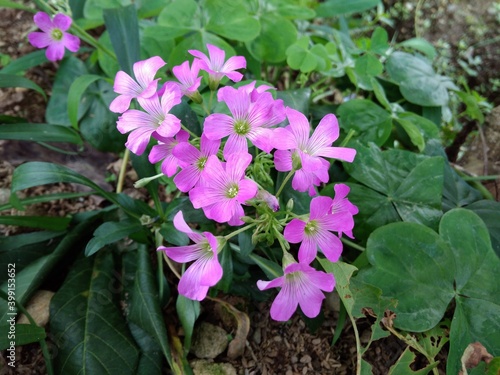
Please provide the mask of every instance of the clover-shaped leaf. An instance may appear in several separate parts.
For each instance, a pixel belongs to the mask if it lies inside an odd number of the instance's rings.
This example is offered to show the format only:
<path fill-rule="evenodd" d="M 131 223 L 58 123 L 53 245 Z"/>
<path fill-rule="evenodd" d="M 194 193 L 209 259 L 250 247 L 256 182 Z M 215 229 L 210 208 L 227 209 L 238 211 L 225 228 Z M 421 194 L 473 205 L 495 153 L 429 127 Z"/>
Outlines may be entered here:
<path fill-rule="evenodd" d="M 458 208 L 448 212 L 443 216 L 439 226 L 439 234 L 424 226 L 412 223 L 393 223 L 377 229 L 370 237 L 367 244 L 367 256 L 372 267 L 362 271 L 355 277 L 364 282 L 382 288 L 383 296 L 395 298 L 399 301 L 394 311 L 398 315 L 393 324 L 398 328 L 414 332 L 423 332 L 436 326 L 443 317 L 453 299 L 456 305 L 450 331 L 450 347 L 447 374 L 456 374 L 460 368 L 460 358 L 467 345 L 478 340 L 494 355 L 500 355 L 500 284 L 496 281 L 500 267 L 500 261 L 493 251 L 486 226 L 478 216 L 469 210 Z"/>

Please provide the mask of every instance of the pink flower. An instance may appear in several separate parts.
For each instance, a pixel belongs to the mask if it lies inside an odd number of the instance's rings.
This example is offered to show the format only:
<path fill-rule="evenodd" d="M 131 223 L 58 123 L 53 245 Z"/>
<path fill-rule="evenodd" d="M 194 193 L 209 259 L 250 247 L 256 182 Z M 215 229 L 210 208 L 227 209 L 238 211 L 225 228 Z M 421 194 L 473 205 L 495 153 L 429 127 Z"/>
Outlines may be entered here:
<path fill-rule="evenodd" d="M 146 148 L 152 135 L 156 136 L 160 139 L 173 137 L 178 133 L 181 127 L 181 122 L 177 117 L 169 113 L 170 109 L 181 102 L 181 94 L 179 88 L 172 82 L 169 86 L 167 82 L 168 87 L 160 99 L 156 94 L 149 98 L 138 98 L 139 103 L 146 112 L 133 109 L 127 111 L 120 116 L 117 122 L 117 128 L 123 134 L 131 132 L 126 143 L 126 147 L 136 154 L 141 155 Z"/>
<path fill-rule="evenodd" d="M 174 178 L 174 182 L 179 190 L 183 192 L 189 192 L 193 187 L 198 186 L 202 179 L 202 174 L 205 168 L 206 163 L 209 157 L 213 155 L 217 155 L 220 145 L 220 140 L 213 141 L 207 138 L 205 134 L 202 134 L 200 141 L 200 150 L 189 143 L 183 143 L 178 145 L 173 151 L 174 156 L 183 163 L 182 169 Z"/>
<path fill-rule="evenodd" d="M 189 65 L 189 61 L 186 61 L 182 64 L 178 66 L 173 67 L 172 71 L 174 75 L 179 81 L 179 87 L 182 94 L 194 100 L 194 98 L 198 98 L 199 95 L 198 88 L 201 82 L 202 76 L 198 76 L 201 64 L 199 59 L 195 59 L 192 64 L 190 69 Z"/>
<path fill-rule="evenodd" d="M 334 215 L 343 216 L 348 213 L 351 217 L 359 212 L 358 208 L 353 204 L 346 198 L 347 194 L 350 192 L 350 188 L 344 184 L 337 184 L 334 186 L 335 194 L 332 202 L 331 209 L 331 214 Z M 344 232 L 348 237 L 353 238 L 352 230 L 344 230 L 342 231 L 338 230 L 340 236 Z"/>
<path fill-rule="evenodd" d="M 354 226 L 354 221 L 351 213 L 347 210 L 341 210 L 332 214 L 332 205 L 334 201 L 332 198 L 323 196 L 312 198 L 310 205 L 310 214 L 308 220 L 294 219 L 285 227 L 284 234 L 284 238 L 291 243 L 297 243 L 302 242 L 299 249 L 298 258 L 300 262 L 309 263 L 313 261 L 316 256 L 318 247 L 325 254 L 326 258 L 332 262 L 338 261 L 343 248 L 342 243 L 339 238 L 329 231 L 342 232 L 351 232 Z"/>
<path fill-rule="evenodd" d="M 281 172 L 296 170 L 291 184 L 295 190 L 303 192 L 308 190 L 311 195 L 315 193 L 314 186 L 319 186 L 320 182 L 327 183 L 329 178 L 328 174 L 329 164 L 323 157 L 332 158 L 352 162 L 356 153 L 355 149 L 340 147 L 331 147 L 331 144 L 339 137 L 339 127 L 336 117 L 332 114 L 325 115 L 309 138 L 310 126 L 306 117 L 301 113 L 287 106 L 286 112 L 290 125 L 285 128 L 278 128 L 274 130 L 273 138 L 276 142 L 272 145 L 278 150 L 274 153 L 276 169 Z"/>
<path fill-rule="evenodd" d="M 209 139 L 216 140 L 229 136 L 224 148 L 223 153 L 225 158 L 234 153 L 247 153 L 248 149 L 247 138 L 258 148 L 266 152 L 270 152 L 273 148 L 271 144 L 272 130 L 267 128 L 275 119 L 274 106 L 274 100 L 271 94 L 266 92 L 259 94 L 255 101 L 252 101 L 252 92 L 245 86 L 235 89 L 229 86 L 221 88 L 218 92 L 218 100 L 226 103 L 232 115 L 232 116 L 220 113 L 215 113 L 210 115 L 205 119 L 204 128 L 204 132 Z"/>
<path fill-rule="evenodd" d="M 208 232 L 198 233 L 194 232 L 186 223 L 181 210 L 175 216 L 173 221 L 176 229 L 186 234 L 195 244 L 187 246 L 173 247 L 168 247 L 160 246 L 157 251 L 164 251 L 168 257 L 179 263 L 185 263 L 194 261 L 183 274 L 178 285 L 178 290 L 181 295 L 191 299 L 201 301 L 206 297 L 209 287 L 214 286 L 222 277 L 223 271 L 217 256 L 220 246 L 217 238 L 212 234 Z"/>
<path fill-rule="evenodd" d="M 202 208 L 207 218 L 212 219 L 220 223 L 228 222 L 229 225 L 241 225 L 244 223 L 240 218 L 245 215 L 242 206 L 246 201 L 253 198 L 257 193 L 258 189 L 255 182 L 245 177 L 245 171 L 250 163 L 252 158 L 250 154 L 232 154 L 228 157 L 225 168 L 215 155 L 210 156 L 205 165 L 205 179 L 203 185 L 195 187 L 189 192 L 189 196 L 194 208 Z"/>
<path fill-rule="evenodd" d="M 322 291 L 329 292 L 333 291 L 335 280 L 333 275 L 320 271 L 316 270 L 307 264 L 301 262 L 288 265 L 284 270 L 284 275 L 271 281 L 266 281 L 258 280 L 257 285 L 260 290 L 265 290 L 276 287 L 281 287 L 281 288 L 271 307 L 270 313 L 272 318 L 277 321 L 288 321 L 295 311 L 298 304 L 306 316 L 310 318 L 316 317 L 319 313 L 321 308 L 322 302 L 325 297 Z"/>
<path fill-rule="evenodd" d="M 137 62 L 133 65 L 133 69 L 137 82 L 125 72 L 120 71 L 115 75 L 114 91 L 120 95 L 113 100 L 110 105 L 110 111 L 117 113 L 122 113 L 129 109 L 131 100 L 135 98 L 150 98 L 157 93 L 157 82 L 160 80 L 154 78 L 158 70 L 166 64 L 158 55 L 145 60 Z"/>
<path fill-rule="evenodd" d="M 201 68 L 209 73 L 209 83 L 210 89 L 214 91 L 217 87 L 221 79 L 226 76 L 234 82 L 238 82 L 242 79 L 243 75 L 235 70 L 245 68 L 246 68 L 246 59 L 242 56 L 234 56 L 225 61 L 225 51 L 211 44 L 207 44 L 207 48 L 209 53 L 209 58 L 203 53 L 197 50 L 189 50 L 188 52 L 192 55 L 200 59 Z"/>
<path fill-rule="evenodd" d="M 44 12 L 39 12 L 35 14 L 34 19 L 35 24 L 43 31 L 41 32 L 33 32 L 29 33 L 28 38 L 29 42 L 36 48 L 43 48 L 47 47 L 46 54 L 47 59 L 51 61 L 62 60 L 66 48 L 72 52 L 77 52 L 80 46 L 80 38 L 65 32 L 71 27 L 72 20 L 69 16 L 62 14 L 56 14 L 52 21 L 48 14 Z"/>
<path fill-rule="evenodd" d="M 165 138 L 158 142 L 158 145 L 153 146 L 149 155 L 149 161 L 153 164 L 163 160 L 161 167 L 162 173 L 169 177 L 173 176 L 177 171 L 178 167 L 182 164 L 179 159 L 174 156 L 172 150 L 178 145 L 182 143 L 188 144 L 189 133 L 181 129 L 177 134 L 175 138 Z"/>

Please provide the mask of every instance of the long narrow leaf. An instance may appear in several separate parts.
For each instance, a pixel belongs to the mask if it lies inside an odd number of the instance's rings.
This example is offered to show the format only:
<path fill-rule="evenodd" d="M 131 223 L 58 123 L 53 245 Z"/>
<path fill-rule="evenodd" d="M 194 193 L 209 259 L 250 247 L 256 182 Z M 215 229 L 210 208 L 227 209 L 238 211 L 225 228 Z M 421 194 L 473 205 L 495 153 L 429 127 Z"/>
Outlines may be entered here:
<path fill-rule="evenodd" d="M 23 72 L 35 66 L 41 65 L 43 63 L 47 61 L 46 55 L 45 54 L 45 50 L 37 50 L 37 51 L 30 53 L 12 61 L 7 64 L 4 68 L 0 70 L 0 73 L 5 74 L 14 74 L 18 73 Z"/>
<path fill-rule="evenodd" d="M 132 234 L 142 229 L 140 222 L 136 220 L 124 220 L 126 221 L 114 222 L 105 222 L 95 230 L 93 238 L 88 243 L 85 250 L 85 255 L 90 256 L 101 249 L 105 246 L 113 243 L 126 237 L 130 234 Z"/>
<path fill-rule="evenodd" d="M 56 231 L 60 231 L 66 229 L 72 219 L 69 217 L 61 217 L 39 216 L 0 216 L 0 224 L 34 228 L 50 230 Z"/>
<path fill-rule="evenodd" d="M 48 202 L 58 200 L 64 200 L 83 197 L 96 193 L 92 191 L 90 192 L 85 192 L 63 193 L 59 193 L 30 197 L 23 199 L 19 199 L 20 203 L 24 206 L 33 204 L 40 203 Z M 0 211 L 9 210 L 13 208 L 12 204 L 8 203 L 0 206 Z"/>
<path fill-rule="evenodd" d="M 74 129 L 78 129 L 78 110 L 81 99 L 83 94 L 91 83 L 103 78 L 101 76 L 88 74 L 79 77 L 72 83 L 70 89 L 68 93 L 68 114 L 71 124 Z"/>
<path fill-rule="evenodd" d="M 127 73 L 132 74 L 132 70 L 133 64 L 139 60 L 140 56 L 140 51 L 139 32 L 137 10 L 134 4 L 124 7 L 109 9 L 104 9 L 103 13 L 105 24 L 110 36 L 111 42 L 121 68 Z"/>
<path fill-rule="evenodd" d="M 65 126 L 48 124 L 18 123 L 14 124 L 0 125 L 0 139 L 9 140 L 17 140 L 37 142 L 63 142 L 82 145 L 82 140 L 77 132 Z"/>
<path fill-rule="evenodd" d="M 19 9 L 31 12 L 34 12 L 35 9 L 24 5 L 17 2 L 6 0 L 0 0 L 0 8 L 6 8 Z"/>
<path fill-rule="evenodd" d="M 47 99 L 46 95 L 42 88 L 32 81 L 24 77 L 11 74 L 0 74 L 0 88 L 21 87 L 35 90 L 43 96 L 46 101 Z"/>
<path fill-rule="evenodd" d="M 41 327 L 35 325 L 29 324 L 15 324 L 15 346 L 19 346 L 24 345 L 42 340 L 46 337 L 45 329 Z M 9 348 L 11 340 L 8 339 L 11 325 L 0 325 L 0 350 L 4 350 Z"/>

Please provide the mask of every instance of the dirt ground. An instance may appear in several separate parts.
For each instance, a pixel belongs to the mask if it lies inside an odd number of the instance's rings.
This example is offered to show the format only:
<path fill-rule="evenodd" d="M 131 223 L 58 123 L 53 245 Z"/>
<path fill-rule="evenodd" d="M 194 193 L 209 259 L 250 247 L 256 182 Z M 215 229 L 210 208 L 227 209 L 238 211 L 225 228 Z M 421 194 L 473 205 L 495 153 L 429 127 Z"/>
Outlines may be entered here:
<path fill-rule="evenodd" d="M 287 375 L 306 374 L 354 374 L 356 358 L 356 345 L 352 327 L 348 322 L 342 329 L 342 336 L 335 346 L 331 346 L 333 336 L 338 327 L 338 311 L 334 296 L 329 296 L 323 324 L 312 334 L 298 314 L 289 323 L 283 324 L 272 321 L 269 316 L 269 303 L 261 303 L 250 307 L 245 300 L 238 300 L 236 304 L 250 317 L 250 330 L 243 355 L 235 359 L 230 359 L 224 354 L 217 357 L 215 361 L 230 363 L 237 374 L 283 374 Z M 498 87 L 494 91 L 491 85 L 492 80 L 498 79 L 499 49 L 497 34 L 498 23 L 492 25 L 498 15 L 491 14 L 492 1 L 479 1 L 472 4 L 465 1 L 437 0 L 427 0 L 422 10 L 425 14 L 417 21 L 424 36 L 436 44 L 442 40 L 450 44 L 451 61 L 455 61 L 464 54 L 460 46 L 462 40 L 474 47 L 468 56 L 481 56 L 482 64 L 472 66 L 479 74 L 467 78 L 469 86 L 487 96 L 495 105 L 499 105 Z M 33 160 L 54 162 L 65 165 L 92 179 L 105 188 L 113 189 L 109 177 L 115 173 L 116 155 L 98 152 L 87 147 L 83 150 L 78 150 L 78 156 L 57 153 L 37 144 L 11 141 L 0 141 L 0 201 L 8 192 L 12 172 L 14 167 L 24 162 Z M 459 147 L 466 148 L 462 155 L 462 166 L 472 169 L 473 174 L 498 174 L 500 169 L 497 137 L 500 132 L 498 114 L 485 124 L 486 141 L 480 140 L 476 127 L 472 126 L 471 130 Z M 23 11 L 1 9 L 0 22 L 0 53 L 16 58 L 34 50 L 26 41 L 26 34 L 33 30 L 32 14 Z M 21 89 L 2 89 L 0 93 L 0 114 L 8 114 L 26 118 L 30 122 L 43 124 L 45 101 L 36 91 Z M 386 374 L 405 348 L 404 344 L 391 336 L 375 342 L 363 358 L 373 365 L 375 375 Z M 101 202 L 94 196 L 67 201 L 60 201 L 31 208 L 41 214 L 63 216 L 84 210 L 97 208 Z M 417 1 L 384 1 L 389 8 L 397 3 L 402 6 L 401 17 L 389 31 L 398 41 L 415 36 L 413 12 Z M 43 359 L 37 344 L 18 348 L 20 363 L 16 373 L 25 374 L 45 374 Z M 26 75 L 50 94 L 50 86 L 58 64 L 48 62 L 30 70 Z M 218 315 L 213 302 L 207 300 L 203 305 L 203 312 L 200 320 L 219 324 L 230 334 L 234 328 Z M 29 191 L 30 195 L 50 192 L 73 191 L 78 188 L 72 185 L 59 184 Z M 368 317 L 357 322 L 362 342 L 369 336 L 372 318 Z M 0 236 L 15 233 L 15 228 L 0 227 Z M 490 183 L 489 190 L 498 196 L 497 182 Z M 2 368 L 0 358 L 0 375 L 9 374 L 8 370 Z M 460 75 L 462 67 L 457 64 L 453 69 Z"/>

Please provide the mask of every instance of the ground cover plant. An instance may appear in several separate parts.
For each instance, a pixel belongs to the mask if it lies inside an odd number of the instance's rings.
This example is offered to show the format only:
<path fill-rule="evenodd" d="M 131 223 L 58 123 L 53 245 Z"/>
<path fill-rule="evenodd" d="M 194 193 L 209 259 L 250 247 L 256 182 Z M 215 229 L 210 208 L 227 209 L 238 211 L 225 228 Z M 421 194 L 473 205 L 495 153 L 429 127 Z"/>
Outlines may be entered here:
<path fill-rule="evenodd" d="M 0 86 L 30 88 L 47 98 L 46 124 L 32 124 L 19 117 L 1 116 L 0 138 L 37 142 L 64 152 L 61 142 L 119 154 L 121 165 L 115 191 L 106 191 L 94 181 L 62 165 L 44 162 L 26 162 L 14 170 L 9 201 L 0 210 L 24 209 L 31 204 L 92 194 L 101 196 L 107 203 L 104 208 L 66 217 L 0 216 L 0 224 L 36 228 L 38 231 L 0 238 L 2 260 L 0 320 L 1 349 L 15 359 L 11 346 L 39 341 L 44 353 L 48 373 L 159 373 L 190 374 L 189 351 L 202 301 L 209 299 L 230 307 L 222 298 L 236 294 L 252 301 L 272 300 L 268 318 L 284 322 L 299 313 L 311 328 L 321 319 L 325 293 L 337 292 L 341 302 L 339 325 L 350 323 L 356 333 L 356 374 L 372 374 L 372 365 L 363 357 L 373 342 L 393 334 L 408 346 L 390 369 L 390 374 L 439 374 L 439 368 L 449 374 L 496 374 L 500 367 L 500 287 L 495 277 L 500 267 L 500 204 L 476 181 L 471 181 L 449 163 L 443 148 L 462 117 L 484 122 L 484 99 L 434 68 L 436 50 L 421 37 L 394 44 L 383 27 L 384 13 L 379 1 L 261 1 L 189 0 L 129 2 L 90 1 L 36 2 L 37 9 L 4 0 L 0 5 L 33 11 L 33 30 L 26 38 L 40 50 L 8 62 L 0 72 Z M 50 331 L 32 324 L 10 324 L 12 314 L 22 311 L 33 294 L 65 263 L 69 265 L 50 303 Z M 26 70 L 49 60 L 57 66 L 50 96 L 23 74 Z M 82 184 L 91 192 L 21 197 L 26 188 L 60 182 Z M 131 168 L 137 173 L 136 188 L 146 188 L 152 204 L 122 193 L 126 171 Z M 357 330 L 357 318 L 371 317 L 371 337 L 362 343 Z M 235 306 L 228 308 L 240 323 L 233 342 L 245 341 L 248 330 Z M 167 327 L 175 320 L 183 327 L 182 340 Z M 168 306 L 175 306 L 177 317 L 163 314 Z M 473 350 L 481 353 L 482 362 L 469 359 Z M 425 359 L 417 369 L 413 363 L 417 354 Z M 49 350 L 45 341 L 48 333 L 55 346 Z M 439 363 L 444 351 L 446 364 Z M 371 20 L 359 16 L 369 12 Z"/>

